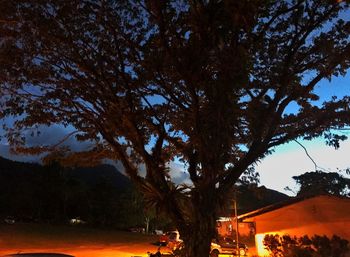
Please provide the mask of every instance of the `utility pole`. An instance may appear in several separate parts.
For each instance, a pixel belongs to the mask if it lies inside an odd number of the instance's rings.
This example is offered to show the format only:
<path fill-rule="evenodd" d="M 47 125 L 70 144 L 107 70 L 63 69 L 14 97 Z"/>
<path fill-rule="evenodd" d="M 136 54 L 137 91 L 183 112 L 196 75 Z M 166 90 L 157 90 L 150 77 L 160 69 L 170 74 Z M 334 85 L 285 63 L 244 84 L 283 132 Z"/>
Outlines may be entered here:
<path fill-rule="evenodd" d="M 235 214 L 236 226 L 236 255 L 238 255 L 238 257 L 240 257 L 239 242 L 239 234 L 238 230 L 239 226 L 238 223 L 237 206 L 237 199 L 236 194 L 235 192 L 234 207 Z"/>

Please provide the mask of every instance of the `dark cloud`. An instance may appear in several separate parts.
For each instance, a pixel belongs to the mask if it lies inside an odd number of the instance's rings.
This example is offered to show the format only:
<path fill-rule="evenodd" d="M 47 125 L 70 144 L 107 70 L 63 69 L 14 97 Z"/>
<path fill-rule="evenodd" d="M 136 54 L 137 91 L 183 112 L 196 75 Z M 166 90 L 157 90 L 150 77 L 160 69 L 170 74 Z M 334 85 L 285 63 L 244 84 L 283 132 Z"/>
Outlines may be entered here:
<path fill-rule="evenodd" d="M 58 143 L 70 133 L 75 129 L 72 127 L 66 127 L 58 125 L 48 126 L 42 126 L 37 130 L 29 131 L 24 134 L 26 138 L 26 144 L 29 146 L 35 146 L 54 145 Z M 35 155 L 22 155 L 14 154 L 10 152 L 10 147 L 4 137 L 0 142 L 0 156 L 9 159 L 17 161 L 26 162 L 41 162 L 41 156 Z M 184 171 L 184 167 L 181 163 L 177 162 L 171 162 L 169 165 L 170 171 L 170 175 L 174 183 L 179 184 L 185 183 L 187 184 L 191 184 L 188 173 Z M 77 141 L 75 137 L 71 136 L 61 145 L 69 146 L 71 150 L 76 152 L 86 150 L 92 146 L 92 142 L 83 142 Z M 112 165 L 116 167 L 119 171 L 124 173 L 124 169 L 122 164 L 118 161 L 110 160 L 106 160 L 105 162 Z M 146 174 L 144 165 L 139 166 L 140 173 L 143 177 Z M 4 136 L 4 131 L 0 128 L 0 135 Z M 41 133 L 37 133 L 38 130 Z"/>
<path fill-rule="evenodd" d="M 71 127 L 65 127 L 58 125 L 51 126 L 42 126 L 38 129 L 27 131 L 23 135 L 26 139 L 26 145 L 30 147 L 37 146 L 46 146 L 55 145 L 62 141 L 68 134 L 75 130 Z M 10 147 L 7 141 L 4 137 L 5 133 L 4 130 L 0 129 L 1 136 L 0 145 L 0 156 L 10 159 L 18 161 L 31 162 L 39 162 L 42 156 L 24 155 L 16 155 L 10 152 Z M 74 136 L 70 136 L 60 145 L 64 146 L 68 146 L 73 151 L 82 151 L 87 149 L 92 146 L 92 143 L 87 141 L 83 142 L 77 141 Z M 4 121 L 1 122 L 4 123 Z"/>
<path fill-rule="evenodd" d="M 70 147 L 72 151 L 81 151 L 86 149 L 92 145 L 92 143 L 88 141 L 84 142 L 77 141 L 74 135 L 70 136 L 71 137 L 65 138 L 75 129 L 71 127 L 65 127 L 57 125 L 52 126 L 48 127 L 41 126 L 38 130 L 32 131 L 26 133 L 26 142 L 28 146 L 52 145 L 56 145 L 64 139 L 66 138 L 62 145 Z M 35 133 L 39 130 L 39 134 Z"/>
<path fill-rule="evenodd" d="M 10 147 L 11 146 L 7 145 L 0 144 L 0 155 L 1 157 L 15 161 L 24 162 L 39 163 L 41 160 L 40 156 L 36 155 L 35 156 L 31 155 L 14 154 L 10 152 Z"/>

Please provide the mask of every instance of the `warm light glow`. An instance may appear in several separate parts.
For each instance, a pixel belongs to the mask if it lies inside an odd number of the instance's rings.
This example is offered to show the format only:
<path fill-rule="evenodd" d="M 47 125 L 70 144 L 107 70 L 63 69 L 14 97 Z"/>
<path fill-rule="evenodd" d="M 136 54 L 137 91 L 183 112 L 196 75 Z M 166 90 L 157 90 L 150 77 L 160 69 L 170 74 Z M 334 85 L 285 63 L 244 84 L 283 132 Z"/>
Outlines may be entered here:
<path fill-rule="evenodd" d="M 258 256 L 262 257 L 265 256 L 269 256 L 269 252 L 266 250 L 264 245 L 263 242 L 265 235 L 270 234 L 274 235 L 277 234 L 284 234 L 279 231 L 275 231 L 275 232 L 262 233 L 258 234 L 255 235 L 255 239 L 256 249 Z"/>
<path fill-rule="evenodd" d="M 266 256 L 268 255 L 268 251 L 264 248 L 263 241 L 265 234 L 256 234 L 255 237 L 256 249 L 259 256 Z"/>
<path fill-rule="evenodd" d="M 17 247 L 19 248 L 11 247 L 1 246 L 0 251 L 0 256 L 21 252 L 26 253 L 47 253 L 51 252 L 68 254 L 77 257 L 131 257 L 135 256 L 142 257 L 148 257 L 147 252 L 155 253 L 159 247 L 149 243 L 136 244 L 129 243 L 125 244 L 110 244 L 112 245 L 99 244 L 75 245 L 58 243 L 61 245 L 57 247 L 40 247 L 36 248 L 24 247 Z"/>

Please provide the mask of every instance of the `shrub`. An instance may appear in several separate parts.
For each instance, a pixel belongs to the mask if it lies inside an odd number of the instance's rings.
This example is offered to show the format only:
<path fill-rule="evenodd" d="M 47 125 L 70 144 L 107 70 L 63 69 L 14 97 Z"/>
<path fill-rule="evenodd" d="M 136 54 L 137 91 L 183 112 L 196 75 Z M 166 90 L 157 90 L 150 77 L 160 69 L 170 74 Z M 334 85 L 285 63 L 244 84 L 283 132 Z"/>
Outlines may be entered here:
<path fill-rule="evenodd" d="M 309 236 L 298 237 L 287 235 L 281 235 L 283 236 L 277 234 L 273 235 L 265 235 L 263 243 L 265 247 L 269 252 L 271 257 L 344 257 L 349 250 L 348 241 L 339 237 L 335 235 L 330 239 L 326 236 L 322 236 L 316 235 L 311 238 L 307 237 Z"/>

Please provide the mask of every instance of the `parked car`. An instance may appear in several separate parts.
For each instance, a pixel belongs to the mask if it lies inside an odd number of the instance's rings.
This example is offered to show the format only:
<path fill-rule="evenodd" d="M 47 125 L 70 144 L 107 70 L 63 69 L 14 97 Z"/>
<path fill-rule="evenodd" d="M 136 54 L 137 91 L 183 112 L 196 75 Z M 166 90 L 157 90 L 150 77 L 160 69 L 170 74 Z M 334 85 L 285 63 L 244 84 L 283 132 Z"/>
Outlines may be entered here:
<path fill-rule="evenodd" d="M 221 254 L 238 255 L 242 256 L 246 256 L 248 252 L 248 246 L 243 243 L 238 243 L 239 252 L 237 252 L 237 245 L 235 240 L 231 237 L 220 237 L 211 241 L 210 257 L 217 257 Z M 159 240 L 161 245 L 165 245 L 173 251 L 183 246 L 183 241 L 180 237 L 179 231 L 170 231 L 160 237 Z"/>
<path fill-rule="evenodd" d="M 160 235 L 158 241 L 159 241 L 159 245 L 165 246 L 168 242 L 168 232 L 166 233 L 162 233 L 164 234 Z"/>
<path fill-rule="evenodd" d="M 227 254 L 238 255 L 236 241 L 230 237 L 221 237 L 218 239 L 213 240 L 211 244 L 211 248 L 210 257 L 218 257 L 220 253 L 221 254 Z M 239 243 L 238 245 L 239 251 L 239 255 L 242 256 L 246 256 L 248 252 L 248 247 L 247 245 L 243 243 Z"/>
<path fill-rule="evenodd" d="M 133 227 L 128 229 L 130 230 L 128 231 L 135 233 L 145 233 L 145 228 L 141 227 Z"/>
<path fill-rule="evenodd" d="M 15 218 L 11 216 L 7 216 L 4 220 L 5 223 L 8 224 L 12 225 L 15 224 Z"/>
<path fill-rule="evenodd" d="M 242 256 L 246 256 L 248 252 L 248 246 L 243 243 L 238 243 L 239 252 L 237 252 L 237 245 L 235 240 L 231 237 L 223 237 L 221 236 L 216 239 L 212 240 L 210 248 L 210 257 L 217 257 L 221 254 L 238 255 Z M 176 230 L 170 231 L 164 234 L 159 237 L 159 241 L 161 245 L 165 245 L 173 251 L 183 246 L 183 242 L 180 238 L 180 233 Z M 156 254 L 152 256 L 157 256 Z"/>
<path fill-rule="evenodd" d="M 183 242 L 180 238 L 180 235 L 178 231 L 176 230 L 172 231 L 167 232 L 159 237 L 159 244 L 167 247 L 173 249 L 179 247 L 177 246 Z"/>
<path fill-rule="evenodd" d="M 155 229 L 154 232 L 155 235 L 160 235 L 160 236 L 164 234 L 163 230 Z"/>
<path fill-rule="evenodd" d="M 84 224 L 86 224 L 86 221 L 83 220 L 79 217 L 75 217 L 77 218 L 73 218 L 69 220 L 69 223 L 73 225 Z"/>

